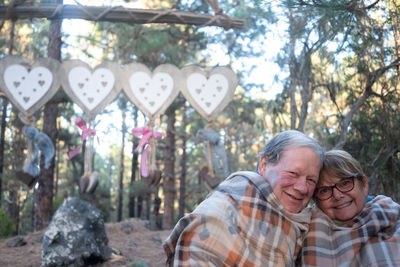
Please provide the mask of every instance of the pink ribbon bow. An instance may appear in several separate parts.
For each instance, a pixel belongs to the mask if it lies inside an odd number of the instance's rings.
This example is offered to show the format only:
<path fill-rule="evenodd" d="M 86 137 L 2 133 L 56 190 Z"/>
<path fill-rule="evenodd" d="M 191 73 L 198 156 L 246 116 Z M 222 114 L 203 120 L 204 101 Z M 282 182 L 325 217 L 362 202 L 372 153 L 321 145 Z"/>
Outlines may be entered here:
<path fill-rule="evenodd" d="M 81 140 L 82 142 L 88 138 L 86 137 L 94 136 L 96 135 L 96 131 L 93 129 L 87 127 L 86 124 L 82 118 L 78 117 L 75 121 L 75 123 L 82 131 Z M 71 159 L 78 154 L 82 146 L 82 144 L 80 144 L 74 149 L 68 153 L 70 159 Z"/>
<path fill-rule="evenodd" d="M 153 131 L 150 129 L 143 127 L 139 127 L 132 129 L 132 132 L 135 137 L 139 137 L 142 136 L 142 138 L 139 143 L 137 147 L 135 148 L 134 152 L 137 152 L 140 148 L 144 147 L 141 158 L 141 164 L 140 166 L 141 170 L 141 174 L 143 177 L 147 177 L 149 175 L 147 165 L 147 153 L 150 147 L 150 146 L 146 144 L 149 144 L 151 138 L 154 137 L 158 139 L 162 139 L 162 133 Z"/>

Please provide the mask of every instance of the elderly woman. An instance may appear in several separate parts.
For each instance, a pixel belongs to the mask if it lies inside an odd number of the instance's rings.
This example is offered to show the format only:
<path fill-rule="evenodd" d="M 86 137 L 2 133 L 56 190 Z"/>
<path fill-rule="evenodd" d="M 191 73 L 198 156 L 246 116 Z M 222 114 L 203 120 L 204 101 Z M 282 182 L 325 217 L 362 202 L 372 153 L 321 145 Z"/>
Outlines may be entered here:
<path fill-rule="evenodd" d="M 378 196 L 367 202 L 368 186 L 368 181 L 361 168 L 359 162 L 348 153 L 342 150 L 331 150 L 326 153 L 323 168 L 314 195 L 314 199 L 317 205 L 314 210 L 309 230 L 303 243 L 302 251 L 297 262 L 299 266 L 400 266 L 400 206 L 389 197 Z"/>

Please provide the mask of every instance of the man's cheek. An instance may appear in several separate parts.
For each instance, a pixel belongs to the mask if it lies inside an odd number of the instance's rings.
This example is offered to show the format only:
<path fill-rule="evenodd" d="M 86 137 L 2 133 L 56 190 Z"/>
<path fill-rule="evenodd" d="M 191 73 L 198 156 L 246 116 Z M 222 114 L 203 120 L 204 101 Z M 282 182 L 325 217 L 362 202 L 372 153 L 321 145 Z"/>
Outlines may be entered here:
<path fill-rule="evenodd" d="M 276 188 L 275 187 L 279 181 L 280 184 L 279 173 L 277 170 L 273 169 L 267 169 L 267 170 L 264 174 L 264 178 L 268 181 L 272 188 Z"/>
<path fill-rule="evenodd" d="M 279 185 L 282 187 L 290 186 L 294 184 L 295 183 L 295 179 L 287 176 L 282 176 L 280 180 L 279 181 Z"/>

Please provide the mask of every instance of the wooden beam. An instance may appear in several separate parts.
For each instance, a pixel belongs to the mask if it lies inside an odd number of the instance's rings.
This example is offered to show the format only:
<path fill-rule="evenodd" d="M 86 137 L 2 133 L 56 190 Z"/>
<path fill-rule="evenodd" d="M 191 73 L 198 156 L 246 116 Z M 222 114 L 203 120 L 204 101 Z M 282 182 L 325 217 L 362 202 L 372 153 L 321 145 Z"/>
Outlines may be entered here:
<path fill-rule="evenodd" d="M 42 4 L 17 4 L 13 6 L 0 5 L 0 19 L 29 19 L 36 18 L 59 19 L 81 19 L 93 21 L 97 21 L 120 22 L 136 24 L 160 23 L 175 24 L 183 24 L 201 26 L 216 26 L 228 29 L 232 28 L 241 29 L 244 25 L 244 21 L 239 19 L 231 19 L 225 15 L 217 15 L 199 14 L 191 12 L 168 9 L 161 9 L 157 10 L 147 9 L 138 9 L 126 8 L 121 6 L 109 7 L 86 6 L 72 5 Z"/>

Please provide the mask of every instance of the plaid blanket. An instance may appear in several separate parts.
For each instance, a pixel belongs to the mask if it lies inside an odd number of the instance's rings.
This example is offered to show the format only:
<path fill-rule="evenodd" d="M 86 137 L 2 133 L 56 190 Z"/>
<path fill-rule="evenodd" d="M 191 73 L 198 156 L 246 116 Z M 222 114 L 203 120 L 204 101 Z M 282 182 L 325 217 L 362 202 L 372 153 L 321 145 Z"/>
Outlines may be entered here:
<path fill-rule="evenodd" d="M 325 266 L 323 267 L 335 266 L 400 266 L 400 205 L 395 202 L 390 198 L 383 196 L 377 196 L 372 201 L 368 202 L 362 212 L 353 219 L 351 223 L 346 225 L 335 223 L 320 210 L 316 207 L 313 215 L 308 234 L 307 234 L 301 254 L 302 266 Z"/>
<path fill-rule="evenodd" d="M 167 266 L 260 266 L 294 266 L 293 258 L 299 253 L 301 245 L 309 224 L 311 215 L 311 209 L 307 209 L 300 213 L 294 214 L 286 212 L 272 191 L 271 187 L 264 178 L 253 172 L 239 172 L 233 174 L 222 183 L 190 214 L 182 218 L 177 224 L 163 245 L 165 251 L 168 257 Z"/>

